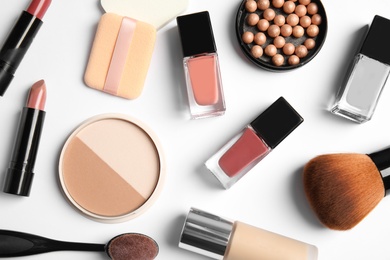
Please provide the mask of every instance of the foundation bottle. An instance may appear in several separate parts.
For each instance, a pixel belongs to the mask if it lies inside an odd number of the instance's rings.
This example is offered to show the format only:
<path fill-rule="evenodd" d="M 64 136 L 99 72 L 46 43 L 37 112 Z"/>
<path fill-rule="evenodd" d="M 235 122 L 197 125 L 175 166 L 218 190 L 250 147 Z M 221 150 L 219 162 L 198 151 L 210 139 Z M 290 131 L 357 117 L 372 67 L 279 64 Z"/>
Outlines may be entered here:
<path fill-rule="evenodd" d="M 195 252 L 214 259 L 223 260 L 316 260 L 318 257 L 318 251 L 316 247 L 266 230 L 249 225 L 239 221 L 233 221 L 193 208 L 191 208 L 184 225 L 179 243 L 179 247 Z"/>

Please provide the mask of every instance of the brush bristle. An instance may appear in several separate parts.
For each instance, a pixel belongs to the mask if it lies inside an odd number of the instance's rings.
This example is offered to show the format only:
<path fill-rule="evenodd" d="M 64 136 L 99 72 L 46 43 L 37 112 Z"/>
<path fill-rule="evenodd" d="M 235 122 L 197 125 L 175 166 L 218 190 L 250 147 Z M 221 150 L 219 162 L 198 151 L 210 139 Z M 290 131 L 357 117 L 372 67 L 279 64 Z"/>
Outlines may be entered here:
<path fill-rule="evenodd" d="M 155 259 L 158 253 L 159 249 L 157 243 L 151 238 L 145 235 L 136 233 L 130 233 L 126 234 L 123 234 L 116 237 L 111 240 L 108 245 L 108 253 L 110 257 L 114 260 L 150 260 Z"/>
<path fill-rule="evenodd" d="M 329 154 L 316 157 L 309 161 L 304 168 L 303 179 L 305 192 L 308 200 L 312 208 L 321 222 L 330 229 L 339 230 L 347 230 L 352 228 L 356 225 L 373 210 L 385 195 L 384 185 L 379 171 L 371 159 L 367 155 L 361 154 Z"/>

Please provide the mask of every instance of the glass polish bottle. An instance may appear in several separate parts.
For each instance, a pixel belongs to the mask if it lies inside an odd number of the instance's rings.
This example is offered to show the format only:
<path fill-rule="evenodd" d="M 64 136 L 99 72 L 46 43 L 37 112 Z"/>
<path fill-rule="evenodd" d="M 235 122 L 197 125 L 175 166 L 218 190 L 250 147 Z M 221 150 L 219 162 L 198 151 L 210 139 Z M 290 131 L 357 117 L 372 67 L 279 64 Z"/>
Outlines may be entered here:
<path fill-rule="evenodd" d="M 259 228 L 255 227 L 239 221 L 232 221 L 203 211 L 195 208 L 191 208 L 184 224 L 180 238 L 179 247 L 214 259 L 223 260 L 314 260 L 318 259 L 318 250 L 315 246 L 287 237 Z"/>
<path fill-rule="evenodd" d="M 281 142 L 297 127 L 303 122 L 303 119 L 287 101 L 281 96 L 270 106 L 238 134 L 228 142 L 205 163 L 206 167 L 211 171 L 220 182 L 224 188 L 228 189 L 247 173 Z"/>
<path fill-rule="evenodd" d="M 196 13 L 177 17 L 177 23 L 182 46 L 183 55 L 184 57 L 183 61 L 191 118 L 195 119 L 223 115 L 226 111 L 218 55 L 209 14 L 207 11 Z"/>
<path fill-rule="evenodd" d="M 380 16 L 376 15 L 373 20 L 366 37 L 360 50 L 355 56 L 353 60 L 352 66 L 346 78 L 344 83 L 339 90 L 335 102 L 330 111 L 334 114 L 338 115 L 359 123 L 363 123 L 369 121 L 372 117 L 383 89 L 385 85 L 390 72 L 390 39 L 387 34 L 390 29 L 390 20 Z"/>

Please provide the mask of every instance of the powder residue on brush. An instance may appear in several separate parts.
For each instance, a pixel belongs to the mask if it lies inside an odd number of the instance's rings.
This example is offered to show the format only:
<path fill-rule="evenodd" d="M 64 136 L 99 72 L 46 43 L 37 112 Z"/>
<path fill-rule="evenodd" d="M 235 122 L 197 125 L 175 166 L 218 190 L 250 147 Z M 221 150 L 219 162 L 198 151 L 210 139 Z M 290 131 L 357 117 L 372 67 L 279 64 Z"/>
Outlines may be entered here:
<path fill-rule="evenodd" d="M 114 260 L 150 260 L 155 259 L 158 253 L 159 249 L 157 243 L 151 238 L 147 236 L 140 234 L 136 234 L 126 234 L 118 236 L 112 239 L 109 244 L 108 253 L 110 257 Z"/>

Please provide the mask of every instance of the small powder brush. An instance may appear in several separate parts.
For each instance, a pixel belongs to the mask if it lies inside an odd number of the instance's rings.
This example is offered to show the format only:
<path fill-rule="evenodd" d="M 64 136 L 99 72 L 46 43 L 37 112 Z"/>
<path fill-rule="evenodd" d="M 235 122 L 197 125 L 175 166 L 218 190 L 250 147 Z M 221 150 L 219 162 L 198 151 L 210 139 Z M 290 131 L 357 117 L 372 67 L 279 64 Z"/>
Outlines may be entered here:
<path fill-rule="evenodd" d="M 367 155 L 363 154 L 353 153 L 327 154 L 318 156 L 309 161 L 304 167 L 303 180 L 305 193 L 311 207 L 319 219 L 326 227 L 336 230 L 347 230 L 354 227 L 374 209 L 390 189 L 390 152 L 390 148 Z"/>

